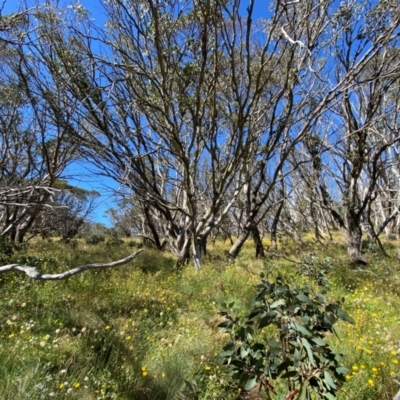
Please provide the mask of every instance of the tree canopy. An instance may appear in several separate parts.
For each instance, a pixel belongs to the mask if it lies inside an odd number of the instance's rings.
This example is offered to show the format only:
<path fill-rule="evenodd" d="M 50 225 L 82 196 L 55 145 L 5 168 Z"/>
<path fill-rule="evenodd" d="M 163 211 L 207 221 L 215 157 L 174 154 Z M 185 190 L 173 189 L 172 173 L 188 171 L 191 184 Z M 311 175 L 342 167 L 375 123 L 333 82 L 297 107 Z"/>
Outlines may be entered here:
<path fill-rule="evenodd" d="M 300 241 L 302 231 L 313 230 L 317 240 L 324 240 L 333 228 L 343 230 L 352 262 L 366 263 L 360 251 L 363 234 L 379 243 L 379 235 L 385 228 L 388 234 L 399 227 L 399 164 L 399 8 L 397 2 L 388 0 L 303 2 L 271 1 L 269 5 L 257 0 L 110 0 L 101 4 L 106 23 L 102 27 L 79 2 L 63 8 L 56 2 L 21 3 L 19 14 L 1 18 L 0 33 L 3 76 L 0 83 L 0 91 L 6 94 L 0 104 L 1 158 L 0 194 L 5 223 L 3 233 L 28 231 L 37 216 L 53 203 L 56 184 L 68 164 L 80 156 L 94 164 L 100 173 L 118 182 L 125 191 L 124 231 L 145 236 L 160 250 L 167 245 L 182 264 L 192 256 L 196 270 L 200 268 L 207 241 L 214 233 L 224 231 L 233 241 L 228 257 L 234 259 L 249 236 L 255 240 L 257 256 L 263 256 L 262 234 L 269 231 L 274 248 L 278 231 L 286 232 Z M 20 210 L 11 218 L 17 203 Z M 116 221 L 119 213 L 109 211 Z M 131 219 L 131 230 L 125 224 Z"/>

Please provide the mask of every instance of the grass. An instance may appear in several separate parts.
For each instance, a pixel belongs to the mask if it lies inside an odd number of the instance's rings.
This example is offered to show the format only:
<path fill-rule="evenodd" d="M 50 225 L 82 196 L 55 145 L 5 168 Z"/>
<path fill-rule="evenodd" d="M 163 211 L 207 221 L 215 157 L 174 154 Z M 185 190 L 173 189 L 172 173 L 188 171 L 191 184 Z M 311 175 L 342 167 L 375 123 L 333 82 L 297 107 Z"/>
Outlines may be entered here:
<path fill-rule="evenodd" d="M 264 271 L 270 280 L 280 273 L 301 284 L 310 279 L 299 274 L 295 264 L 281 257 L 254 260 L 252 242 L 247 243 L 237 262 L 229 264 L 222 253 L 227 248 L 219 242 L 211 246 L 201 273 L 195 273 L 191 266 L 177 271 L 173 258 L 169 254 L 146 250 L 130 265 L 118 269 L 84 273 L 61 282 L 37 282 L 15 272 L 0 276 L 0 399 L 98 399 L 173 400 L 209 399 L 232 400 L 238 397 L 240 390 L 229 378 L 229 373 L 216 357 L 227 340 L 217 327 L 221 319 L 218 314 L 222 303 L 235 302 L 234 309 L 238 314 L 247 312 L 260 271 Z M 391 378 L 400 372 L 399 358 L 395 354 L 399 346 L 400 328 L 399 299 L 400 268 L 395 256 L 397 242 L 384 243 L 391 257 L 386 259 L 373 248 L 367 248 L 366 257 L 372 262 L 365 271 L 351 268 L 347 262 L 345 248 L 339 235 L 334 242 L 320 247 L 307 240 L 296 256 L 297 245 L 287 242 L 282 250 L 286 258 L 300 260 L 307 252 L 312 252 L 320 259 L 331 257 L 330 287 L 329 296 L 333 299 L 344 299 L 344 308 L 356 321 L 356 325 L 339 324 L 337 337 L 329 337 L 332 347 L 345 355 L 344 363 L 350 370 L 346 383 L 339 394 L 339 399 L 391 399 L 398 388 Z M 39 240 L 13 256 L 14 260 L 30 257 L 45 271 L 58 271 L 85 263 L 111 261 L 125 256 L 133 251 L 133 242 L 109 247 L 103 243 L 91 246 L 79 241 L 72 246 L 56 241 Z"/>

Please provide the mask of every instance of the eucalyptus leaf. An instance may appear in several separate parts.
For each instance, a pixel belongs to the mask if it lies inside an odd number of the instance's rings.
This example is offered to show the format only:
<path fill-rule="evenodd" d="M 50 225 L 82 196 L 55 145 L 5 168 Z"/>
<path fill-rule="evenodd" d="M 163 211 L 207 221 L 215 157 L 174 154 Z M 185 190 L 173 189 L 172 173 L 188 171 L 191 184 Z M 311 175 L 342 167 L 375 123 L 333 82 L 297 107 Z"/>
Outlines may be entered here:
<path fill-rule="evenodd" d="M 307 339 L 305 338 L 301 338 L 302 344 L 303 342 L 304 348 L 305 348 L 309 359 L 311 364 L 314 366 L 316 366 L 312 351 L 311 347 Z"/>
<path fill-rule="evenodd" d="M 336 389 L 337 387 L 332 377 L 328 371 L 324 371 L 324 380 L 328 386 L 332 388 L 332 389 Z"/>
<path fill-rule="evenodd" d="M 322 339 L 317 337 L 313 337 L 311 340 L 316 344 L 319 346 L 326 346 L 326 342 Z"/>
<path fill-rule="evenodd" d="M 304 326 L 297 322 L 293 321 L 290 324 L 290 326 L 298 332 L 302 334 L 303 335 L 308 336 L 312 336 L 312 335 L 309 330 L 307 330 Z"/>
<path fill-rule="evenodd" d="M 270 308 L 276 308 L 278 307 L 286 304 L 286 300 L 284 299 L 280 299 L 278 300 L 277 300 L 270 305 Z"/>
<path fill-rule="evenodd" d="M 247 381 L 244 389 L 247 391 L 251 390 L 256 384 L 257 383 L 257 379 L 256 376 L 252 376 L 254 377 L 250 377 Z"/>
<path fill-rule="evenodd" d="M 300 301 L 309 305 L 313 305 L 314 304 L 312 300 L 307 296 L 304 294 L 300 294 L 295 297 Z"/>

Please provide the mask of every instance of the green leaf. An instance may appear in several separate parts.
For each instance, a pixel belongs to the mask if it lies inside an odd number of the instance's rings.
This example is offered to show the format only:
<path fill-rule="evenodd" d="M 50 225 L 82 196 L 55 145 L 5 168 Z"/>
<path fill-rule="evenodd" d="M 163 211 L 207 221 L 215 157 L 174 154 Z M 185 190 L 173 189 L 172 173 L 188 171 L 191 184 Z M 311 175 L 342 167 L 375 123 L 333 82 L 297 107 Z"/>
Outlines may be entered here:
<path fill-rule="evenodd" d="M 282 352 L 282 349 L 277 347 L 274 347 L 269 349 L 269 353 L 275 356 L 279 356 Z"/>
<path fill-rule="evenodd" d="M 336 367 L 336 372 L 340 375 L 346 375 L 349 371 L 350 370 L 344 367 L 338 367 L 337 369 Z"/>
<path fill-rule="evenodd" d="M 296 348 L 294 352 L 293 358 L 294 356 L 294 361 L 297 362 L 301 361 L 301 352 Z"/>
<path fill-rule="evenodd" d="M 289 371 L 282 375 L 281 378 L 283 379 L 287 378 L 291 378 L 299 376 L 299 372 L 295 370 L 291 370 L 293 371 Z"/>
<path fill-rule="evenodd" d="M 285 305 L 286 303 L 285 299 L 280 299 L 278 300 L 277 300 L 270 305 L 270 308 L 276 308 L 282 305 Z"/>
<path fill-rule="evenodd" d="M 305 349 L 306 349 L 307 354 L 310 361 L 313 366 L 316 366 L 315 362 L 311 348 L 311 347 L 307 339 L 302 337 L 301 340 L 303 344 Z"/>
<path fill-rule="evenodd" d="M 278 347 L 280 346 L 279 342 L 276 339 L 272 338 L 274 339 L 270 339 L 267 343 L 270 348 Z"/>
<path fill-rule="evenodd" d="M 309 305 L 313 305 L 314 304 L 312 300 L 307 296 L 303 294 L 300 294 L 295 297 L 300 301 Z"/>
<path fill-rule="evenodd" d="M 326 299 L 323 293 L 318 293 L 317 296 L 321 303 L 325 303 L 326 301 Z"/>
<path fill-rule="evenodd" d="M 251 390 L 256 384 L 257 383 L 257 379 L 256 376 L 251 376 L 253 377 L 250 377 L 247 381 L 244 389 L 247 391 Z"/>
<path fill-rule="evenodd" d="M 325 397 L 329 400 L 335 400 L 337 399 L 336 396 L 332 395 L 331 393 L 327 392 L 328 393 L 324 393 L 324 397 Z"/>
<path fill-rule="evenodd" d="M 328 371 L 324 371 L 324 380 L 327 384 L 327 385 L 333 389 L 337 389 L 337 387 L 332 378 L 329 372 Z"/>
<path fill-rule="evenodd" d="M 311 340 L 316 344 L 319 346 L 326 346 L 326 342 L 320 338 L 316 337 L 313 337 Z"/>
<path fill-rule="evenodd" d="M 271 324 L 275 318 L 277 314 L 273 310 L 273 312 L 268 313 L 265 317 L 261 318 L 259 322 L 259 329 L 261 329 Z"/>
<path fill-rule="evenodd" d="M 249 314 L 248 319 L 251 319 L 260 314 L 264 313 L 264 309 L 259 307 L 258 307 L 254 309 L 253 309 L 251 313 Z"/>
<path fill-rule="evenodd" d="M 291 366 L 291 361 L 287 360 L 284 361 L 278 365 L 276 370 L 278 375 Z"/>
<path fill-rule="evenodd" d="M 290 324 L 290 327 L 303 335 L 308 336 L 312 336 L 310 332 L 302 325 L 294 321 L 293 320 Z"/>
<path fill-rule="evenodd" d="M 351 317 L 346 313 L 343 310 L 339 309 L 337 311 L 337 315 L 339 318 L 352 324 L 355 324 L 355 322 L 353 318 Z"/>
<path fill-rule="evenodd" d="M 240 356 L 241 358 L 245 358 L 249 353 L 249 350 L 245 348 L 242 346 L 240 349 Z"/>
<path fill-rule="evenodd" d="M 217 358 L 226 358 L 232 356 L 233 352 L 232 350 L 226 350 L 228 351 L 224 351 L 218 354 Z"/>

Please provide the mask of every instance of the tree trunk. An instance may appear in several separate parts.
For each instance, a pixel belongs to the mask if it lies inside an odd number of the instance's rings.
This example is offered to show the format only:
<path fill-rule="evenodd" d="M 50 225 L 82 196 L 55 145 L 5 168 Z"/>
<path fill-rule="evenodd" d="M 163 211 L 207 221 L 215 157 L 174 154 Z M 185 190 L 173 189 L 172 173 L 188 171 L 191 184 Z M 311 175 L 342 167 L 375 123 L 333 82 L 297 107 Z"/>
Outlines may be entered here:
<path fill-rule="evenodd" d="M 234 243 L 231 247 L 228 253 L 228 258 L 234 261 L 239 254 L 243 245 L 246 241 L 250 233 L 250 231 L 248 228 L 244 228 L 237 238 Z"/>
<path fill-rule="evenodd" d="M 316 242 L 322 243 L 323 242 L 321 241 L 325 239 L 323 236 L 320 231 L 320 222 L 318 221 L 317 212 L 317 208 L 314 200 L 313 199 L 310 205 L 310 215 L 313 223 L 314 229 L 314 235 Z"/>
<path fill-rule="evenodd" d="M 187 264 L 189 262 L 190 256 L 190 245 L 188 246 L 184 246 L 180 251 L 178 255 L 176 264 L 179 268 L 180 267 Z"/>
<path fill-rule="evenodd" d="M 144 206 L 144 211 L 148 226 L 151 232 L 155 246 L 158 250 L 163 250 L 163 246 L 158 232 L 156 227 L 150 214 L 150 209 L 148 206 Z"/>
<path fill-rule="evenodd" d="M 201 244 L 200 240 L 193 240 L 193 259 L 194 263 L 195 271 L 198 272 L 201 270 Z"/>
<path fill-rule="evenodd" d="M 206 256 L 207 254 L 207 236 L 202 236 L 198 238 L 197 239 L 199 248 L 201 257 L 202 256 Z"/>
<path fill-rule="evenodd" d="M 347 220 L 347 227 L 345 230 L 345 237 L 349 255 L 350 259 L 353 264 L 360 264 L 364 265 L 369 264 L 362 255 L 361 252 L 362 234 L 362 230 L 360 224 L 348 215 Z"/>
<path fill-rule="evenodd" d="M 265 257 L 263 244 L 261 239 L 259 230 L 257 226 L 254 226 L 251 230 L 252 237 L 255 245 L 256 253 L 256 258 L 259 259 L 263 258 Z"/>

